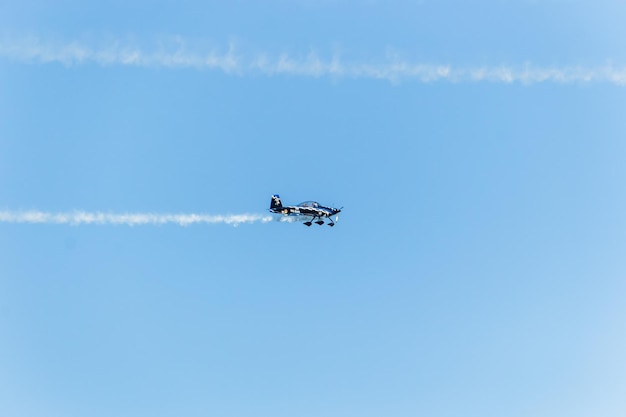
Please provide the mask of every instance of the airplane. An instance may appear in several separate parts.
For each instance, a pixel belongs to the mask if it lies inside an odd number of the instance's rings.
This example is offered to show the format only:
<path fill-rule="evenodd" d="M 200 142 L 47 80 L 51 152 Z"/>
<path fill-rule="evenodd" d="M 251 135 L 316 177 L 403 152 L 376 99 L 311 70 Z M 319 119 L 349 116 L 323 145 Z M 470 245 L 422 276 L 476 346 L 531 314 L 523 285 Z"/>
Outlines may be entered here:
<path fill-rule="evenodd" d="M 304 219 L 311 218 L 303 224 L 309 227 L 317 217 L 318 220 L 314 222 L 321 226 L 324 222 L 322 218 L 327 217 L 329 221 L 328 225 L 332 227 L 335 225 L 331 217 L 337 215 L 335 219 L 336 220 L 343 207 L 339 209 L 330 207 L 323 206 L 314 201 L 307 201 L 294 206 L 283 206 L 279 196 L 280 195 L 274 194 L 271 199 L 270 212 L 287 216 L 293 216 Z"/>

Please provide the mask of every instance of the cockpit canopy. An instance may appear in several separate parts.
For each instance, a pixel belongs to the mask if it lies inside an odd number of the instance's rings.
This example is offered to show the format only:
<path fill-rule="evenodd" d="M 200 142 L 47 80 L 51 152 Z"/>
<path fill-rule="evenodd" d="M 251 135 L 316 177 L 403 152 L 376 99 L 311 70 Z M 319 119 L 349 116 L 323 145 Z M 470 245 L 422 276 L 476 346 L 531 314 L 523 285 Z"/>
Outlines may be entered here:
<path fill-rule="evenodd" d="M 320 204 L 314 201 L 306 201 L 299 204 L 297 205 L 300 207 L 307 207 L 318 208 Z"/>

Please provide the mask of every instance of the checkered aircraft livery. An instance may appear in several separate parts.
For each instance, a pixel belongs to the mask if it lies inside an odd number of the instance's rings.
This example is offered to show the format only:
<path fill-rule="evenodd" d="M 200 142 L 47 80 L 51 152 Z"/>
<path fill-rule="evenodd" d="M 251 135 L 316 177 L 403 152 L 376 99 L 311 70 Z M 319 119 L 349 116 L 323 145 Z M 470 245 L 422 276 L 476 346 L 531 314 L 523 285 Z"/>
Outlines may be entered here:
<path fill-rule="evenodd" d="M 299 220 L 305 220 L 304 223 L 307 227 L 311 226 L 313 222 L 321 226 L 321 225 L 325 224 L 323 217 L 328 219 L 327 225 L 332 227 L 336 223 L 332 220 L 332 216 L 335 216 L 335 221 L 338 221 L 338 214 L 342 209 L 343 207 L 339 209 L 330 207 L 324 206 L 314 201 L 309 201 L 303 202 L 297 205 L 288 206 L 284 206 L 281 201 L 279 195 L 276 194 L 271 197 L 271 203 L 269 211 L 276 214 L 280 214 Z"/>

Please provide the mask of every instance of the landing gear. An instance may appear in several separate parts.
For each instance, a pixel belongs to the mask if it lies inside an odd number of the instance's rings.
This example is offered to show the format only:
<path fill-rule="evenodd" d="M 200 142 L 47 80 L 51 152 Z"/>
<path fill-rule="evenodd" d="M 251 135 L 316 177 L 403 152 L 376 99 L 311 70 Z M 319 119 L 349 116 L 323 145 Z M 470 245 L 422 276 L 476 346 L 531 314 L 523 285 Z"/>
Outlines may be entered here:
<path fill-rule="evenodd" d="M 321 226 L 322 224 L 323 226 L 324 222 L 320 217 L 314 217 L 311 219 L 312 220 L 302 223 L 308 227 L 310 227 L 311 226 L 313 222 Z M 319 220 L 315 221 L 313 221 L 317 218 Z"/>
<path fill-rule="evenodd" d="M 310 220 L 303 223 L 305 226 L 309 227 L 314 223 L 315 223 L 321 226 L 321 225 L 325 224 L 324 219 L 323 221 L 321 217 L 315 216 Z M 335 226 L 335 223 L 329 216 L 327 225 L 331 227 Z"/>

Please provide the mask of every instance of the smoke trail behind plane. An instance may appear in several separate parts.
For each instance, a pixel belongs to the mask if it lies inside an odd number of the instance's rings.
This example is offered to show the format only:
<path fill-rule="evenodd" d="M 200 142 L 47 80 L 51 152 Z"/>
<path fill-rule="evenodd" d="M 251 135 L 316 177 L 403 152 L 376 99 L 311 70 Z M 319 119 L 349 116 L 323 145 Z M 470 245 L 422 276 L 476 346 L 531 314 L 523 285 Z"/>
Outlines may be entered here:
<path fill-rule="evenodd" d="M 146 47 L 119 38 L 108 46 L 100 46 L 81 42 L 77 40 L 57 43 L 36 37 L 15 38 L 0 36 L 0 58 L 7 58 L 20 62 L 59 63 L 69 66 L 93 63 L 105 67 L 114 65 L 149 68 L 215 70 L 240 76 L 263 74 L 267 76 L 285 75 L 318 78 L 323 77 L 385 80 L 396 82 L 413 80 L 425 83 L 441 82 L 464 83 L 487 82 L 531 84 L 544 83 L 564 84 L 602 82 L 626 87 L 626 66 L 610 62 L 589 66 L 573 65 L 557 66 L 533 65 L 528 62 L 516 65 L 498 64 L 483 66 L 452 65 L 447 63 L 434 63 L 414 61 L 393 55 L 363 61 L 346 59 L 337 54 L 328 57 L 312 52 L 303 54 L 273 53 L 266 51 L 252 52 L 238 49 L 232 41 L 227 47 L 212 49 L 194 49 L 184 37 L 174 37 L 170 46 Z"/>
<path fill-rule="evenodd" d="M 249 214 L 236 214 L 220 215 L 198 214 L 194 213 L 182 214 L 127 213 L 123 214 L 77 211 L 52 213 L 33 210 L 29 211 L 6 211 L 0 211 L 0 222 L 5 223 L 53 224 L 86 225 L 126 225 L 130 226 L 147 225 L 158 225 L 173 224 L 181 226 L 188 226 L 196 224 L 226 224 L 236 226 L 240 224 L 265 223 L 269 222 L 273 219 L 271 215 Z"/>

